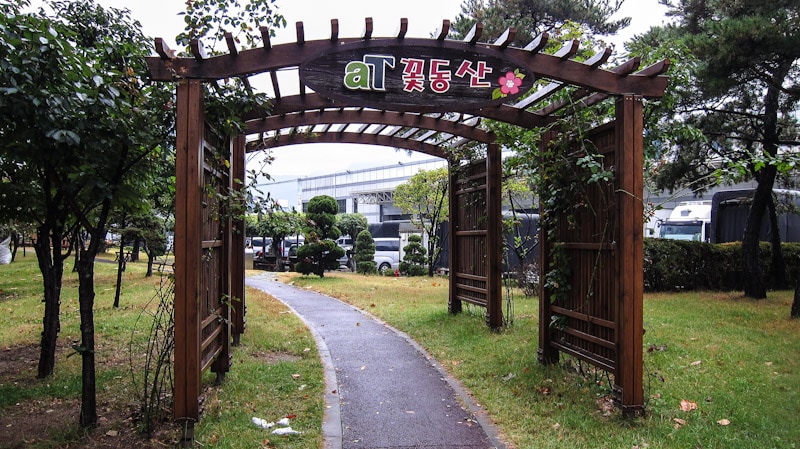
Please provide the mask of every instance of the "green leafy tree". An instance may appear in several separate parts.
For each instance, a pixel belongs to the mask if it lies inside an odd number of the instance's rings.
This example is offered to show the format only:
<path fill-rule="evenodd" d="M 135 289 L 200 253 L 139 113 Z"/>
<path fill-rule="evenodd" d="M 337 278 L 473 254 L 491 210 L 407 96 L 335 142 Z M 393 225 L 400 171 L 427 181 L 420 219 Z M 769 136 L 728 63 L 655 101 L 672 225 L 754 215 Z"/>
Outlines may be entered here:
<path fill-rule="evenodd" d="M 483 23 L 483 40 L 488 41 L 494 40 L 509 27 L 515 27 L 517 31 L 516 43 L 522 47 L 543 32 L 559 35 L 566 23 L 573 22 L 581 25 L 595 33 L 602 34 L 613 34 L 630 24 L 630 18 L 622 18 L 618 20 L 611 20 L 611 16 L 618 11 L 624 0 L 545 0 L 465 0 L 462 4 L 462 12 L 455 20 L 452 28 L 458 37 L 464 37 L 477 21 Z"/>
<path fill-rule="evenodd" d="M 414 234 L 408 238 L 409 243 L 403 248 L 404 252 L 403 261 L 400 262 L 399 269 L 400 273 L 410 276 L 422 276 L 426 274 L 426 251 L 422 244 L 422 236 Z"/>
<path fill-rule="evenodd" d="M 374 260 L 375 250 L 376 248 L 372 236 L 368 230 L 362 230 L 357 236 L 355 244 L 355 251 L 356 269 L 359 274 L 373 274 L 377 273 L 377 266 Z"/>
<path fill-rule="evenodd" d="M 354 238 L 362 231 L 368 229 L 368 223 L 367 219 L 363 214 L 357 213 L 352 213 L 348 214 L 346 213 L 337 215 L 337 225 L 343 235 L 348 235 L 352 238 Z"/>
<path fill-rule="evenodd" d="M 324 277 L 324 271 L 339 268 L 338 260 L 344 256 L 344 250 L 336 244 L 335 240 L 342 234 L 336 225 L 336 215 L 338 211 L 338 202 L 333 198 L 326 195 L 321 195 L 312 198 L 307 205 L 306 216 L 308 226 L 305 232 L 305 243 L 297 249 L 298 261 L 295 266 L 295 270 L 303 274 L 316 274 L 320 277 Z"/>
<path fill-rule="evenodd" d="M 799 97 L 797 60 L 800 55 L 800 35 L 796 32 L 795 19 L 800 13 L 800 3 L 784 0 L 771 2 L 665 1 L 677 23 L 669 30 L 678 36 L 697 60 L 693 81 L 678 112 L 682 119 L 691 123 L 702 132 L 704 138 L 685 141 L 665 158 L 667 163 L 661 185 L 669 187 L 693 181 L 715 171 L 720 164 L 726 181 L 755 180 L 757 185 L 743 236 L 742 255 L 745 295 L 754 298 L 766 298 L 766 289 L 758 259 L 758 242 L 762 217 L 772 209 L 772 191 L 781 170 L 792 171 L 795 163 L 786 159 L 787 155 L 794 159 L 795 151 L 782 151 L 799 145 L 796 138 L 798 128 L 795 116 Z M 781 265 L 780 241 L 778 236 L 773 242 L 773 265 Z"/>
<path fill-rule="evenodd" d="M 448 172 L 446 168 L 431 170 L 421 170 L 406 182 L 397 186 L 394 193 L 394 204 L 405 212 L 412 215 L 411 222 L 424 230 L 428 237 L 428 275 L 433 276 L 435 265 L 439 258 L 441 252 L 440 231 L 442 224 L 448 217 Z"/>
<path fill-rule="evenodd" d="M 278 271 L 284 271 L 283 258 L 281 252 L 281 243 L 287 236 L 300 233 L 303 229 L 304 219 L 303 215 L 296 212 L 287 212 L 277 210 L 266 213 L 262 215 L 256 226 L 256 235 L 267 236 L 273 240 L 270 249 L 271 255 L 276 257 Z"/>
<path fill-rule="evenodd" d="M 68 256 L 61 251 L 61 238 L 77 235 L 79 230 L 89 236 L 88 245 L 78 245 L 78 289 L 82 339 L 74 347 L 82 359 L 82 396 L 80 422 L 84 427 L 96 424 L 94 305 L 94 259 L 103 246 L 113 205 L 137 201 L 144 195 L 138 177 L 151 169 L 150 164 L 165 141 L 171 127 L 170 91 L 143 81 L 139 76 L 145 73 L 144 56 L 148 56 L 148 41 L 126 11 L 100 8 L 90 1 L 77 3 L 57 1 L 47 3 L 55 13 L 51 18 L 45 11 L 21 14 L 19 1 L 1 1 L 0 32 L 0 86 L 0 110 L 4 119 L 0 123 L 0 161 L 4 182 L 0 201 L 16 204 L 11 210 L 37 225 L 38 238 L 35 246 L 45 288 L 45 316 L 38 376 L 45 377 L 53 373 L 55 346 L 59 325 L 59 301 L 64 258 Z"/>

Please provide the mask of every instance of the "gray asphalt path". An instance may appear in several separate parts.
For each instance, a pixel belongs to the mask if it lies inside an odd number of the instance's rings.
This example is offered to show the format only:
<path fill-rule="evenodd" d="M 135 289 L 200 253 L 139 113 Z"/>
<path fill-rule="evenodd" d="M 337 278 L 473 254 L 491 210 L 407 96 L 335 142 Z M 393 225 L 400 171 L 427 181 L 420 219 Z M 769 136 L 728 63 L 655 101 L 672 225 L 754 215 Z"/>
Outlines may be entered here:
<path fill-rule="evenodd" d="M 302 318 L 315 336 L 326 370 L 326 402 L 328 407 L 323 428 L 326 449 L 505 449 L 493 428 L 484 417 L 482 412 L 466 394 L 457 382 L 446 374 L 443 369 L 408 337 L 367 314 L 336 299 L 278 282 L 266 274 L 247 278 L 247 285 L 263 291 L 280 300 Z"/>

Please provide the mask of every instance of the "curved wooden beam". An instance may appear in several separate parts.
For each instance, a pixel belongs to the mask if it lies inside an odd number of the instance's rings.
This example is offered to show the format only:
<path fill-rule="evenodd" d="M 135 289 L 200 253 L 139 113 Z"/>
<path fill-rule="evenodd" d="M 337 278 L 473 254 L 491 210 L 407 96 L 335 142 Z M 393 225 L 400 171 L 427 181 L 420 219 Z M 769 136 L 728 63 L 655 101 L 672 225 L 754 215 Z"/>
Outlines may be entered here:
<path fill-rule="evenodd" d="M 360 105 L 345 104 L 338 102 L 334 102 L 315 93 L 309 93 L 304 96 L 297 95 L 285 97 L 273 102 L 270 108 L 245 114 L 240 117 L 247 122 L 257 119 L 262 119 L 272 115 L 281 115 L 306 111 L 329 109 L 337 109 L 351 107 L 356 107 Z M 504 121 L 513 124 L 530 128 L 546 126 L 552 123 L 554 119 L 510 106 L 504 105 L 497 107 L 476 110 L 473 115 L 485 118 Z"/>
<path fill-rule="evenodd" d="M 405 149 L 419 152 L 441 158 L 446 158 L 447 154 L 438 146 L 410 139 L 382 135 L 351 133 L 353 132 L 330 132 L 326 133 L 301 133 L 289 135 L 282 135 L 259 142 L 254 142 L 248 145 L 247 152 L 259 151 L 268 148 L 303 144 L 324 143 L 342 143 L 371 145 Z"/>
<path fill-rule="evenodd" d="M 460 122 L 416 114 L 369 110 L 315 110 L 257 119 L 247 122 L 247 135 L 295 127 L 334 124 L 368 124 L 396 126 L 422 129 L 445 133 L 483 143 L 490 143 L 495 141 L 493 134 L 477 127 Z"/>

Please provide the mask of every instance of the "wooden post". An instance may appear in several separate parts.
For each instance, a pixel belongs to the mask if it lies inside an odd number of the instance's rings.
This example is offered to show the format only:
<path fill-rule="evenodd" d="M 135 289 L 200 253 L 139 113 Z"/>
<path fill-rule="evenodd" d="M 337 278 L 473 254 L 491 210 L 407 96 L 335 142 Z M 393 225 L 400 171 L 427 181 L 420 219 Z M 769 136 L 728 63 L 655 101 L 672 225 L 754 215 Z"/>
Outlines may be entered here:
<path fill-rule="evenodd" d="M 448 244 L 449 251 L 448 255 L 449 273 L 449 292 L 448 311 L 452 314 L 457 314 L 462 312 L 462 302 L 457 297 L 457 284 L 458 262 L 460 259 L 459 250 L 456 237 L 459 225 L 459 219 L 458 196 L 456 192 L 458 188 L 458 161 L 448 160 L 448 164 L 449 186 L 448 190 L 449 200 L 449 221 Z"/>
<path fill-rule="evenodd" d="M 643 395 L 643 218 L 643 98 L 636 95 L 625 95 L 616 101 L 616 115 L 617 149 L 616 153 L 617 215 L 620 231 L 617 260 L 618 268 L 619 297 L 617 326 L 617 353 L 614 392 L 615 399 L 625 415 L 641 414 L 644 408 Z"/>
<path fill-rule="evenodd" d="M 553 364 L 558 362 L 559 358 L 559 352 L 550 345 L 551 339 L 550 322 L 551 318 L 550 299 L 551 291 L 545 287 L 545 281 L 544 276 L 550 268 L 551 258 L 551 253 L 553 249 L 553 244 L 549 240 L 545 229 L 541 225 L 538 230 L 540 251 L 539 254 L 539 268 L 540 272 L 539 287 L 539 345 L 537 357 L 541 364 Z M 541 150 L 547 149 L 554 137 L 554 133 L 551 130 L 542 134 Z M 540 164 L 548 164 L 553 162 L 540 159 Z M 540 215 L 543 212 L 540 204 Z"/>
<path fill-rule="evenodd" d="M 177 420 L 184 420 L 189 428 L 199 417 L 199 398 L 201 390 L 200 355 L 201 338 L 198 305 L 202 240 L 201 232 L 202 154 L 203 123 L 202 84 L 195 80 L 180 80 L 177 89 L 176 161 L 175 268 L 175 289 L 174 312 L 175 327 L 174 372 L 175 380 L 173 417 Z"/>
<path fill-rule="evenodd" d="M 245 314 L 246 310 L 245 293 L 245 277 L 244 254 L 246 227 L 243 217 L 239 217 L 233 224 L 233 230 L 231 252 L 231 281 L 230 294 L 233 300 L 231 318 L 232 325 L 233 343 L 237 347 L 240 343 L 240 337 L 245 329 Z M 231 168 L 231 189 L 240 192 L 245 192 L 245 135 L 239 135 L 233 142 Z"/>
<path fill-rule="evenodd" d="M 487 247 L 487 323 L 491 330 L 499 330 L 503 327 L 501 274 L 502 270 L 502 229 L 501 212 L 502 190 L 501 153 L 500 147 L 497 143 L 488 144 L 486 181 L 487 233 L 486 237 Z"/>

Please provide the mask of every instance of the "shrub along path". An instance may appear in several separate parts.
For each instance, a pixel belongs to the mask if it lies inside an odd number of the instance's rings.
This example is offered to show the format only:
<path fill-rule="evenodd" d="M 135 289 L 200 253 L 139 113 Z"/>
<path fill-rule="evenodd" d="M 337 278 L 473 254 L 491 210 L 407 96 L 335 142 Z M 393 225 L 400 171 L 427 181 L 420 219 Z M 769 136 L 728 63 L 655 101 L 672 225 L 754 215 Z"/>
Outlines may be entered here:
<path fill-rule="evenodd" d="M 460 386 L 437 365 L 435 361 L 405 335 L 361 311 L 336 299 L 275 281 L 266 274 L 247 278 L 247 285 L 266 292 L 289 306 L 303 319 L 314 334 L 326 368 L 326 402 L 328 407 L 323 428 L 326 449 L 401 448 L 468 449 L 505 448 L 494 429 Z"/>

